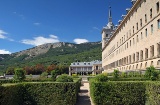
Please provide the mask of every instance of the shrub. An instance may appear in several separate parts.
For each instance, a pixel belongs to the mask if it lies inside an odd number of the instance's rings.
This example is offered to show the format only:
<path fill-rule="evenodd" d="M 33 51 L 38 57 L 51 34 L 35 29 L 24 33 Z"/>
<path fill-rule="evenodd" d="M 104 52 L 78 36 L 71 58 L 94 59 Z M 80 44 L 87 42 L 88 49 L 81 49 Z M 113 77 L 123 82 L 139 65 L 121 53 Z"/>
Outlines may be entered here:
<path fill-rule="evenodd" d="M 116 80 L 119 76 L 119 72 L 120 74 L 119 70 L 116 70 L 115 68 L 113 75 L 113 76 Z"/>
<path fill-rule="evenodd" d="M 90 82 L 90 87 L 91 97 L 95 105 L 145 105 L 145 86 L 144 82 L 131 82 L 112 81 L 101 83 L 103 82 L 96 82 L 92 80 Z"/>
<path fill-rule="evenodd" d="M 95 80 L 98 82 L 104 82 L 108 81 L 108 79 L 107 74 L 100 74 L 95 76 Z"/>
<path fill-rule="evenodd" d="M 22 81 L 26 78 L 25 75 L 25 71 L 23 69 L 19 68 L 17 69 L 15 69 L 14 73 L 15 71 L 14 79 L 18 81 Z"/>
<path fill-rule="evenodd" d="M 72 74 L 72 77 L 75 78 L 79 78 L 77 74 Z"/>
<path fill-rule="evenodd" d="M 67 75 L 68 74 L 63 74 L 59 76 L 56 80 L 56 82 L 73 82 L 73 78 L 72 77 Z"/>
<path fill-rule="evenodd" d="M 76 82 L 70 83 L 53 83 L 55 82 L 44 83 L 38 82 L 40 83 L 23 83 L 7 86 L 0 86 L 0 105 L 75 105 L 76 103 L 78 93 L 80 86 L 80 82 L 78 79 Z"/>
<path fill-rule="evenodd" d="M 127 73 L 126 72 L 122 72 L 121 75 L 122 78 L 126 78 L 127 77 Z"/>
<path fill-rule="evenodd" d="M 53 70 L 52 72 L 51 70 L 51 77 L 53 81 L 55 81 L 57 76 L 58 76 L 59 72 L 57 70 Z"/>
<path fill-rule="evenodd" d="M 41 75 L 41 77 L 46 78 L 48 77 L 48 73 L 47 72 L 43 72 Z"/>
<path fill-rule="evenodd" d="M 154 66 L 149 66 L 151 67 L 147 67 L 147 69 L 145 73 L 145 78 L 152 80 L 154 80 L 158 79 L 158 75 L 159 75 Z"/>

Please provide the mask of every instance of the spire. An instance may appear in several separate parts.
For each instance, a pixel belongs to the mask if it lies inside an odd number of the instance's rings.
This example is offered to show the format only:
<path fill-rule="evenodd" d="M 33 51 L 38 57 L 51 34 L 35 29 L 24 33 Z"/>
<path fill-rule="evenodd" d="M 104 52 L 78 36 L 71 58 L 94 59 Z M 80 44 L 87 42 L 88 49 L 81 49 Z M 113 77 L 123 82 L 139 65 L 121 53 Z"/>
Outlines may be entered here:
<path fill-rule="evenodd" d="M 109 6 L 109 15 L 108 22 L 112 22 L 111 10 L 111 6 Z"/>

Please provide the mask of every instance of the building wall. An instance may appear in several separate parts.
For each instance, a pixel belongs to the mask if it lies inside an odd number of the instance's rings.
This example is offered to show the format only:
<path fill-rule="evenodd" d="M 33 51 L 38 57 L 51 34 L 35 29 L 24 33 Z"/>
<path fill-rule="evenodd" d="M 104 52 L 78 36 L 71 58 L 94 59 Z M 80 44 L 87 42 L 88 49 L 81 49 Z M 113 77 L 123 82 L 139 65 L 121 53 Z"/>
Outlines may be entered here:
<path fill-rule="evenodd" d="M 137 1 L 123 20 L 120 25 L 117 29 L 112 37 L 105 46 L 102 50 L 102 66 L 106 72 L 111 72 L 115 69 L 119 69 L 120 71 L 133 70 L 144 70 L 151 65 L 155 66 L 156 68 L 160 68 L 160 27 L 159 28 L 158 25 L 158 21 L 160 18 L 160 0 L 137 0 Z M 157 11 L 157 3 L 159 3 L 159 8 Z M 147 19 L 146 21 L 145 16 L 146 14 Z M 159 21 L 159 26 L 160 26 L 160 22 Z"/>

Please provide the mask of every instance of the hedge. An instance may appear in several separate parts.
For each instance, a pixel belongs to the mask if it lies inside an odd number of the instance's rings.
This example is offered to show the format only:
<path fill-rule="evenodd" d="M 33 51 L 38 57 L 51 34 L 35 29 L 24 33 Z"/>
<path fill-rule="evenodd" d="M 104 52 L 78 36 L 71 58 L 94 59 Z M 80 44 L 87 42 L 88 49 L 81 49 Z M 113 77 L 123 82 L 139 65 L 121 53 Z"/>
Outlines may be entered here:
<path fill-rule="evenodd" d="M 90 80 L 90 94 L 93 101 L 95 105 L 160 105 L 160 83 L 158 82 L 154 82 L 136 81 L 117 81 L 101 82 L 95 82 L 94 80 Z"/>
<path fill-rule="evenodd" d="M 146 84 L 146 97 L 147 101 L 146 99 L 146 105 L 160 105 L 160 82 L 150 82 Z"/>
<path fill-rule="evenodd" d="M 59 83 L 51 82 L 43 82 L 36 83 L 38 82 L 32 83 L 20 83 L 12 85 L 6 86 L 1 86 L 0 89 L 0 105 L 75 105 L 75 104 L 77 100 L 78 93 L 80 86 L 80 81 L 76 81 L 78 82 Z"/>

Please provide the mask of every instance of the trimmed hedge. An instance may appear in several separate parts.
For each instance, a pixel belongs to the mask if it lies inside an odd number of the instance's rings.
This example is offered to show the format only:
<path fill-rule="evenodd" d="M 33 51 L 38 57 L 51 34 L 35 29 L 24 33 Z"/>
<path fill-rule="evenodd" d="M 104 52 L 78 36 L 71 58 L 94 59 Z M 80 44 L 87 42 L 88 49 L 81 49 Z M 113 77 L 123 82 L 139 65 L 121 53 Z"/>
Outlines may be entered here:
<path fill-rule="evenodd" d="M 95 105 L 160 105 L 160 83 L 158 82 L 154 82 L 136 81 L 117 81 L 101 82 L 95 82 L 94 79 L 91 79 L 90 82 L 90 94 L 93 101 Z"/>
<path fill-rule="evenodd" d="M 160 105 L 160 82 L 150 82 L 146 84 L 146 94 L 147 98 L 146 96 L 147 101 L 146 99 L 146 105 Z"/>
<path fill-rule="evenodd" d="M 144 105 L 145 103 L 145 86 L 143 82 L 122 82 L 118 81 L 118 82 L 113 81 L 111 82 L 102 82 L 104 83 L 98 82 L 91 82 L 90 85 L 91 96 L 93 101 L 95 104 L 96 105 Z"/>
<path fill-rule="evenodd" d="M 21 83 L 13 85 L 5 86 L 1 86 L 0 89 L 0 105 L 73 105 L 76 103 L 79 89 L 80 87 L 80 80 L 76 81 L 78 82 L 58 83 L 51 82 L 41 83 L 42 82 L 36 83 Z"/>

